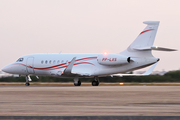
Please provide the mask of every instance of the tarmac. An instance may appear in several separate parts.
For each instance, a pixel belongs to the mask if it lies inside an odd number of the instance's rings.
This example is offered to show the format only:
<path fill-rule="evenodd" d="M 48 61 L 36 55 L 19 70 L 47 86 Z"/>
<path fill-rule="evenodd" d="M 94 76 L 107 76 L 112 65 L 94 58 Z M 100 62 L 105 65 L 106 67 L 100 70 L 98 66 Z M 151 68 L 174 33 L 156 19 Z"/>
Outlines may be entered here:
<path fill-rule="evenodd" d="M 9 86 L 0 86 L 0 116 L 180 116 L 180 86 L 78 86 L 80 87 L 74 86 L 32 86 L 34 85 L 28 87 L 20 85 Z"/>

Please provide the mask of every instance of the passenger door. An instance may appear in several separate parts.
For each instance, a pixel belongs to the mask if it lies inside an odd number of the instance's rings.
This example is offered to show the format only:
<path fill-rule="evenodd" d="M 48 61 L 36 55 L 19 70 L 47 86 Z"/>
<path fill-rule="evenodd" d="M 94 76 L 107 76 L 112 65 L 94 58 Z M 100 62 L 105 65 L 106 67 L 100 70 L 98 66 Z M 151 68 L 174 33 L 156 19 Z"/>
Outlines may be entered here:
<path fill-rule="evenodd" d="M 27 68 L 27 72 L 30 74 L 34 74 L 34 58 L 33 57 L 29 57 L 27 60 L 27 65 L 26 63 Z"/>

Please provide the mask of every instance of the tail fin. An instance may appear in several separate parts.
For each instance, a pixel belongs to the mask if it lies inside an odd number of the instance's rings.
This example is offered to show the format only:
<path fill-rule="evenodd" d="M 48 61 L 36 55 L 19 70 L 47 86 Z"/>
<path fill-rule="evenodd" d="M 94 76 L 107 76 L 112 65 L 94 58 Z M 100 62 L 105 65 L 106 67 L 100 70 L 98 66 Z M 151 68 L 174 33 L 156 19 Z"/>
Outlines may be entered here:
<path fill-rule="evenodd" d="M 145 28 L 138 36 L 133 42 L 125 51 L 121 52 L 121 54 L 133 56 L 140 57 L 144 56 L 145 57 L 152 56 L 151 51 L 151 49 L 147 49 L 147 48 L 151 48 L 153 45 L 154 41 L 157 31 L 159 25 L 159 21 L 146 21 L 142 23 L 147 24 L 147 26 Z M 142 51 L 137 50 L 139 49 Z"/>
<path fill-rule="evenodd" d="M 139 35 L 130 46 L 130 48 L 134 49 L 135 48 L 144 48 L 153 46 L 154 41 L 157 31 L 159 25 L 159 21 L 146 21 L 142 23 L 147 24 L 146 28 L 142 31 Z"/>

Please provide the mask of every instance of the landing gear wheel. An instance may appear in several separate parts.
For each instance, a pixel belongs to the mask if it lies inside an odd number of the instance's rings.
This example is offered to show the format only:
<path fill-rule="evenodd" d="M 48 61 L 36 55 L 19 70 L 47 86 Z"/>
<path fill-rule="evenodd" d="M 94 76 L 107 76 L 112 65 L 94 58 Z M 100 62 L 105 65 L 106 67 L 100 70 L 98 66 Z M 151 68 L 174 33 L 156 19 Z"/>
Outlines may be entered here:
<path fill-rule="evenodd" d="M 25 83 L 26 86 L 30 86 L 30 83 Z"/>
<path fill-rule="evenodd" d="M 78 81 L 78 83 L 74 83 L 74 86 L 81 86 L 81 81 Z"/>
<path fill-rule="evenodd" d="M 94 80 L 92 82 L 92 86 L 98 86 L 99 84 L 99 79 L 97 75 L 95 78 L 94 76 Z"/>
<path fill-rule="evenodd" d="M 93 82 L 92 80 L 92 86 L 98 86 L 99 84 L 99 82 L 94 80 Z"/>
<path fill-rule="evenodd" d="M 27 86 L 31 86 L 30 85 L 29 81 L 32 81 L 29 75 L 26 75 L 26 81 L 25 85 Z"/>

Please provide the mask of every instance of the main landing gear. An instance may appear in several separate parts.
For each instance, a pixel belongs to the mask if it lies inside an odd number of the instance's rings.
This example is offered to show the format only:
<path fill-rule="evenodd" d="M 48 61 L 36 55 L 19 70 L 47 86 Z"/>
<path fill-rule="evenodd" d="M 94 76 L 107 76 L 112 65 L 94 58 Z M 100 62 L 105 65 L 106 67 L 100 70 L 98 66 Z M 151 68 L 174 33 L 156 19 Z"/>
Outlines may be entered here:
<path fill-rule="evenodd" d="M 81 86 L 81 81 L 79 79 L 77 83 L 74 82 L 74 85 L 77 86 Z"/>
<path fill-rule="evenodd" d="M 81 82 L 78 78 L 78 77 L 77 75 L 74 79 L 74 86 L 81 86 Z"/>
<path fill-rule="evenodd" d="M 99 84 L 99 78 L 98 77 L 94 77 L 94 80 L 92 82 L 92 86 L 98 86 Z"/>
<path fill-rule="evenodd" d="M 81 82 L 78 78 L 78 76 L 74 78 L 74 86 L 81 86 Z M 94 77 L 94 80 L 92 82 L 92 86 L 98 86 L 99 84 L 99 78 L 98 77 Z"/>

